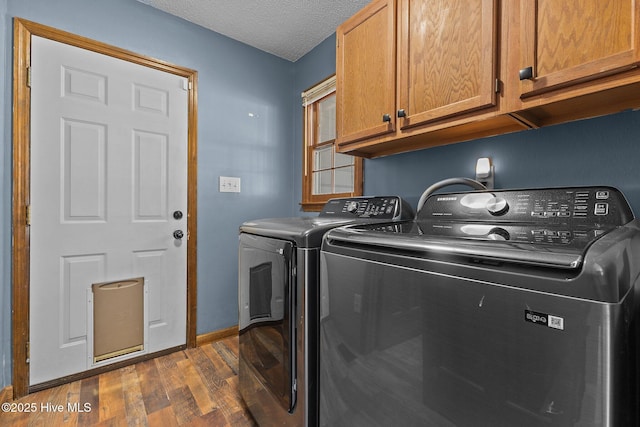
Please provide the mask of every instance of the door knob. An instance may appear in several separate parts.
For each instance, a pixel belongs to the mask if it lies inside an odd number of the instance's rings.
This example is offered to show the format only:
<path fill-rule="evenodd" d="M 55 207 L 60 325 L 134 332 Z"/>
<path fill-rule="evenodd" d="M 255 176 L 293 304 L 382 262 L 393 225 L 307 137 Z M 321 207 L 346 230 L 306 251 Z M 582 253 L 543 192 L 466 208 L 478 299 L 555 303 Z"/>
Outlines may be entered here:
<path fill-rule="evenodd" d="M 182 211 L 178 210 L 177 210 L 173 212 L 173 218 L 177 220 L 181 219 L 183 216 L 183 215 Z"/>
<path fill-rule="evenodd" d="M 173 233 L 173 237 L 178 240 L 182 239 L 184 236 L 184 234 L 182 230 L 175 230 Z"/>
<path fill-rule="evenodd" d="M 384 114 L 383 117 L 383 122 L 391 122 L 391 116 L 388 114 Z"/>
<path fill-rule="evenodd" d="M 399 109 L 397 112 L 397 117 L 399 118 L 403 118 L 407 116 L 406 111 L 403 109 Z"/>

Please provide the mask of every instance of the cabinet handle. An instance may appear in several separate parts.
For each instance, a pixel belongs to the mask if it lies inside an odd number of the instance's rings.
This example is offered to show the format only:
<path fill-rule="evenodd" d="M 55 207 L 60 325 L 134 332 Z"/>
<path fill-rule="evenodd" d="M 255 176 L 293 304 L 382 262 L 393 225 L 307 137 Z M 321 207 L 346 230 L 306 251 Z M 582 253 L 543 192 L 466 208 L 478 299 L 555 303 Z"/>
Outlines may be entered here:
<path fill-rule="evenodd" d="M 391 122 L 391 116 L 388 114 L 384 114 L 383 117 L 383 122 Z"/>
<path fill-rule="evenodd" d="M 402 118 L 406 117 L 407 115 L 405 110 L 403 109 L 399 109 L 397 112 L 397 117 Z"/>
<path fill-rule="evenodd" d="M 532 80 L 533 78 L 533 67 L 528 67 L 521 69 L 519 72 L 519 78 L 521 81 L 524 80 Z"/>

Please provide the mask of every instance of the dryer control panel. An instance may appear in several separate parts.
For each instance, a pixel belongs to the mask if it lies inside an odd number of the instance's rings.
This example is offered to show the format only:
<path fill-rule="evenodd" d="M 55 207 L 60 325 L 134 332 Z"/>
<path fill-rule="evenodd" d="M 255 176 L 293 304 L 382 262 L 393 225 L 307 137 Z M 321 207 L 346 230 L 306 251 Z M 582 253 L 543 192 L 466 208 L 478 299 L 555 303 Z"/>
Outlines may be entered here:
<path fill-rule="evenodd" d="M 359 197 L 331 199 L 325 205 L 318 217 L 371 219 L 380 220 L 404 220 L 413 219 L 414 215 L 413 210 L 404 200 L 397 196 L 373 196 L 371 197 Z"/>

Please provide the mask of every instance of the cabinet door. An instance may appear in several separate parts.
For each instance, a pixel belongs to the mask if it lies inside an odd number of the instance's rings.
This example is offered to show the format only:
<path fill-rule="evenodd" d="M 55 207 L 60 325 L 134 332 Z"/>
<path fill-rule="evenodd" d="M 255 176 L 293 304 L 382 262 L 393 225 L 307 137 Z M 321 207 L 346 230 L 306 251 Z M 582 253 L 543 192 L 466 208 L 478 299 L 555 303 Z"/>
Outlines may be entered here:
<path fill-rule="evenodd" d="M 521 49 L 521 97 L 525 97 L 618 73 L 637 66 L 640 59 L 640 51 L 638 39 L 640 35 L 640 3 L 635 0 L 521 0 L 521 32 L 520 37 Z"/>
<path fill-rule="evenodd" d="M 497 58 L 497 9 L 496 0 L 401 0 L 399 4 L 399 45 L 398 116 L 405 116 L 399 124 L 404 128 L 495 105 L 496 99 L 495 89 Z"/>
<path fill-rule="evenodd" d="M 336 126 L 337 134 L 336 141 L 339 145 L 395 131 L 395 54 L 396 50 L 395 31 L 395 2 L 391 0 L 378 0 L 371 3 L 339 27 L 336 32 L 337 43 L 336 70 Z"/>

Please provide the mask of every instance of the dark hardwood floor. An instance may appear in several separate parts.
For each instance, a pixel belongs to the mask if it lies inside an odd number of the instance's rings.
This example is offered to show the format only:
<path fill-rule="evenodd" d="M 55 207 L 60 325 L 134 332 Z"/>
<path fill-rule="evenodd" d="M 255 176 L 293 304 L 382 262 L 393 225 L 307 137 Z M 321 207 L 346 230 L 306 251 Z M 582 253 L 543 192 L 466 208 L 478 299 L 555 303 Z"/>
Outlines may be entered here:
<path fill-rule="evenodd" d="M 35 393 L 8 403 L 14 407 L 0 413 L 0 426 L 24 427 L 37 426 L 49 427 L 62 426 L 200 426 L 231 427 L 256 426 L 239 395 L 238 384 L 238 337 L 234 336 L 199 347 L 178 352 L 92 377 Z"/>

